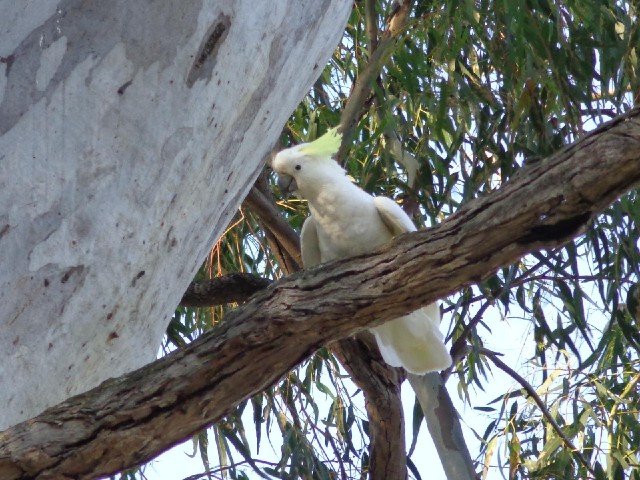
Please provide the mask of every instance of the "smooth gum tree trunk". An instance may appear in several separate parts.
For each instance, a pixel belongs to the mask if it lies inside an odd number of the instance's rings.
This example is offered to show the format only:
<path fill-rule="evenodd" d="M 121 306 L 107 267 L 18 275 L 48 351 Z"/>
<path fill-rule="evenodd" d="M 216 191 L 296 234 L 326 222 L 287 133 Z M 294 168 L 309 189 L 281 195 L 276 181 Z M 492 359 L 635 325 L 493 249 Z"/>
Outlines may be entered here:
<path fill-rule="evenodd" d="M 286 119 L 321 72 L 341 36 L 353 3 L 346 0 L 295 0 L 272 2 L 245 0 L 158 1 L 96 0 L 28 1 L 0 0 L 0 295 L 0 430 L 27 418 L 60 401 L 153 360 L 171 314 L 213 242 L 220 236 L 256 177 L 265 156 L 274 145 Z"/>

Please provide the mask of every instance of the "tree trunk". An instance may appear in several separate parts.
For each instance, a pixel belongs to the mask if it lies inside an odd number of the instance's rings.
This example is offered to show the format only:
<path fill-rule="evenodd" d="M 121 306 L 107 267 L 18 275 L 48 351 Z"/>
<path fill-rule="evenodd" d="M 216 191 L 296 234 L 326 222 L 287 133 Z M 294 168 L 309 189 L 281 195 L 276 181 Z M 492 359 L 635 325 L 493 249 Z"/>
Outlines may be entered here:
<path fill-rule="evenodd" d="M 0 478 L 72 478 L 105 475 L 146 460 L 220 418 L 242 400 L 271 385 L 318 347 L 407 313 L 474 282 L 534 250 L 559 245 L 578 235 L 595 215 L 640 181 L 640 110 L 633 110 L 546 160 L 528 166 L 498 190 L 461 208 L 455 215 L 433 229 L 406 234 L 377 252 L 323 265 L 274 283 L 247 303 L 226 315 L 224 322 L 183 349 L 149 365 L 44 412 L 41 416 L 15 426 L 0 435 Z"/>
<path fill-rule="evenodd" d="M 42 2 L 37 8 L 29 3 L 0 0 L 0 252 L 0 348 L 3 364 L 0 375 L 0 430 L 30 417 L 49 406 L 153 360 L 171 314 L 207 252 L 226 227 L 256 177 L 266 153 L 273 147 L 289 114 L 318 77 L 341 36 L 353 3 L 347 0 L 256 2 L 252 0 L 182 1 L 66 0 Z"/>

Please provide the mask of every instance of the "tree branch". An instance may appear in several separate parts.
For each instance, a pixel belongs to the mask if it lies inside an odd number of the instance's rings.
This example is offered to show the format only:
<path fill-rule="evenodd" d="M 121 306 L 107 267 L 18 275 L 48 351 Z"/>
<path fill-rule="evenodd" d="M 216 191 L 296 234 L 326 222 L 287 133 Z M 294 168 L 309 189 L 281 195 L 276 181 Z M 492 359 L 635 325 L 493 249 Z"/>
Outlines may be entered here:
<path fill-rule="evenodd" d="M 273 282 L 269 279 L 248 273 L 237 272 L 206 280 L 191 283 L 185 292 L 180 302 L 180 306 L 189 307 L 207 307 L 237 302 L 243 302 L 247 300 L 255 293 L 265 288 Z"/>
<path fill-rule="evenodd" d="M 224 322 L 183 349 L 127 375 L 106 382 L 94 390 L 72 398 L 0 434 L 0 479 L 97 477 L 107 475 L 148 460 L 225 415 L 242 400 L 271 385 L 319 347 L 403 315 L 474 282 L 534 250 L 561 245 L 582 232 L 589 221 L 621 195 L 640 183 L 640 110 L 634 109 L 543 161 L 527 166 L 498 190 L 465 205 L 456 214 L 432 229 L 404 235 L 375 253 L 330 263 L 278 281 L 226 316 Z"/>
<path fill-rule="evenodd" d="M 361 111 L 374 81 L 391 54 L 397 38 L 404 31 L 414 2 L 407 0 L 399 5 L 387 19 L 387 26 L 376 43 L 375 49 L 371 49 L 367 64 L 358 76 L 341 115 L 339 130 L 343 135 L 342 143 L 336 157 L 339 163 L 344 164 L 347 147 L 351 141 L 353 131 L 361 115 Z"/>
<path fill-rule="evenodd" d="M 488 307 L 492 305 L 493 301 L 488 300 L 483 303 L 470 322 L 464 327 L 463 331 L 453 344 L 450 350 L 450 355 L 454 360 L 449 368 L 442 372 L 442 379 L 445 384 L 453 371 L 457 362 L 462 358 L 468 354 L 468 348 L 467 339 L 470 333 L 481 320 Z"/>
<path fill-rule="evenodd" d="M 475 471 L 461 428 L 458 414 L 445 387 L 444 381 L 438 373 L 433 372 L 423 376 L 407 375 L 411 385 L 415 392 L 424 414 L 429 432 L 433 440 L 444 470 L 447 479 L 452 480 L 475 479 L 479 478 Z"/>
<path fill-rule="evenodd" d="M 371 335 L 367 332 L 363 332 L 356 338 L 347 338 L 331 345 L 332 351 L 351 376 L 355 384 L 363 390 L 369 423 L 370 450 L 369 471 L 369 480 L 401 479 L 406 477 L 406 453 L 403 410 L 400 393 L 401 386 L 404 379 L 404 370 L 387 366 L 382 358 Z"/>
<path fill-rule="evenodd" d="M 574 446 L 572 442 L 564 433 L 547 408 L 545 404 L 530 384 L 521 376 L 506 364 L 493 352 L 484 348 L 480 350 L 482 354 L 491 359 L 494 364 L 518 382 L 522 387 L 530 398 L 533 399 L 544 417 L 562 441 L 564 445 L 592 475 L 596 476 L 595 472 L 587 460 L 578 449 Z"/>
<path fill-rule="evenodd" d="M 376 10 L 377 0 L 364 0 L 365 25 L 367 40 L 367 47 L 370 52 L 372 52 L 377 49 L 378 41 L 378 16 Z"/>
<path fill-rule="evenodd" d="M 245 204 L 259 216 L 261 220 L 265 223 L 270 232 L 275 236 L 288 255 L 294 260 L 295 264 L 292 268 L 298 270 L 302 264 L 299 245 L 299 239 L 297 233 L 293 230 L 282 216 L 273 203 L 254 185 L 245 200 Z"/>

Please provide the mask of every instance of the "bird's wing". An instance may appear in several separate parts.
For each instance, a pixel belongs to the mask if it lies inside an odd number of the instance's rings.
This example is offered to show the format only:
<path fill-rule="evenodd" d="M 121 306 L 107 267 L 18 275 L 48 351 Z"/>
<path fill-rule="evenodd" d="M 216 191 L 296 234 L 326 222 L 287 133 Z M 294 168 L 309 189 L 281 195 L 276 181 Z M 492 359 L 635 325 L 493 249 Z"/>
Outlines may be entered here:
<path fill-rule="evenodd" d="M 411 232 L 417 229 L 407 214 L 402 209 L 399 205 L 389 198 L 385 197 L 374 197 L 374 203 L 381 218 L 393 236 L 403 233 Z"/>
<path fill-rule="evenodd" d="M 309 216 L 305 221 L 302 227 L 301 234 L 301 254 L 304 268 L 310 268 L 321 263 L 321 257 L 319 241 L 316 224 L 312 216 Z"/>
<path fill-rule="evenodd" d="M 448 368 L 451 364 L 451 358 L 443 340 L 443 336 L 439 329 L 441 319 L 439 306 L 434 303 L 411 313 L 371 329 L 377 341 L 378 346 L 385 361 L 392 366 L 404 368 L 412 373 L 421 375 L 430 371 L 436 371 Z M 409 217 L 397 203 L 387 197 L 375 197 L 374 202 L 381 219 L 393 236 L 417 230 Z"/>

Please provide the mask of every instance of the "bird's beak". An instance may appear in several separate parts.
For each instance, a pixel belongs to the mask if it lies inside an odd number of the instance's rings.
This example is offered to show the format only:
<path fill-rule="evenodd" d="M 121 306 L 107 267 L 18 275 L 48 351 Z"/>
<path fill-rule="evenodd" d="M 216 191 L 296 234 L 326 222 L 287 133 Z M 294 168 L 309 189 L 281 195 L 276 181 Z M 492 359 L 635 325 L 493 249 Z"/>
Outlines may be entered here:
<path fill-rule="evenodd" d="M 278 174 L 278 186 L 281 191 L 285 196 L 289 196 L 295 193 L 298 189 L 296 181 L 294 177 L 284 174 Z"/>

